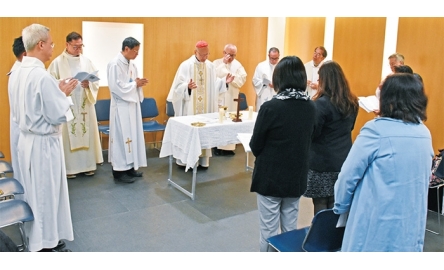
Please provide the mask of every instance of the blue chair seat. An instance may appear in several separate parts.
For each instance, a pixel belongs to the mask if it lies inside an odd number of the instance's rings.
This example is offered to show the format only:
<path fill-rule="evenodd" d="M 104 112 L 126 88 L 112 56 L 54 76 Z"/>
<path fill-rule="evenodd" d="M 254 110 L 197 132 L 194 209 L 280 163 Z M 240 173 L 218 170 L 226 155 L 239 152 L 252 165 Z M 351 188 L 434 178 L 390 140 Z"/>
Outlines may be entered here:
<path fill-rule="evenodd" d="M 106 135 L 109 135 L 109 125 L 98 125 L 99 132 Z"/>
<path fill-rule="evenodd" d="M 268 238 L 269 245 L 278 251 L 285 252 L 298 252 L 302 251 L 313 252 L 331 252 L 340 251 L 342 245 L 342 241 L 345 229 L 344 227 L 336 227 L 339 217 L 340 216 L 334 213 L 332 209 L 326 209 L 318 212 L 313 219 L 310 227 L 290 231 Z"/>
<path fill-rule="evenodd" d="M 153 120 L 151 121 L 143 122 L 143 128 L 144 132 L 151 132 L 164 131 L 166 126 L 157 122 L 158 121 Z"/>
<path fill-rule="evenodd" d="M 305 252 L 302 248 L 302 244 L 307 234 L 309 227 L 305 227 L 300 229 L 294 230 L 281 234 L 275 236 L 268 239 L 270 245 L 277 250 L 281 252 Z"/>

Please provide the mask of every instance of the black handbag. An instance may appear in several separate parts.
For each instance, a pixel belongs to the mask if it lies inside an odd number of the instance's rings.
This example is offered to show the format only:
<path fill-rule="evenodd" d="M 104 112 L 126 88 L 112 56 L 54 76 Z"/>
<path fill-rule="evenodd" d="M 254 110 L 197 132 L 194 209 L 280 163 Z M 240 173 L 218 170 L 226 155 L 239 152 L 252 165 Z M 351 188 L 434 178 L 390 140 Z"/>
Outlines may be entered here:
<path fill-rule="evenodd" d="M 430 187 L 434 187 L 441 184 L 444 184 L 444 163 L 442 162 L 442 158 L 444 153 L 444 149 L 438 149 L 439 153 L 433 158 L 432 163 L 432 174 L 430 178 L 430 182 L 429 185 Z"/>

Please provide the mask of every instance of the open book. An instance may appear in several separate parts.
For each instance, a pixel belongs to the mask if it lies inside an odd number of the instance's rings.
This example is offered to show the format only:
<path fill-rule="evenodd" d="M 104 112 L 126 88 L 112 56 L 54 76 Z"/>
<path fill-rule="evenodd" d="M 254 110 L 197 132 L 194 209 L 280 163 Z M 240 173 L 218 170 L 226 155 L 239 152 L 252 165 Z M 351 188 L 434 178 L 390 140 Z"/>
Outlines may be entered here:
<path fill-rule="evenodd" d="M 379 110 L 379 99 L 374 95 L 366 97 L 358 97 L 359 102 L 359 106 L 368 112 L 372 112 L 378 110 Z"/>
<path fill-rule="evenodd" d="M 76 79 L 81 82 L 85 80 L 87 80 L 91 82 L 94 82 L 100 80 L 97 76 L 98 72 L 98 70 L 95 71 L 91 73 L 83 72 L 79 72 L 72 78 Z"/>

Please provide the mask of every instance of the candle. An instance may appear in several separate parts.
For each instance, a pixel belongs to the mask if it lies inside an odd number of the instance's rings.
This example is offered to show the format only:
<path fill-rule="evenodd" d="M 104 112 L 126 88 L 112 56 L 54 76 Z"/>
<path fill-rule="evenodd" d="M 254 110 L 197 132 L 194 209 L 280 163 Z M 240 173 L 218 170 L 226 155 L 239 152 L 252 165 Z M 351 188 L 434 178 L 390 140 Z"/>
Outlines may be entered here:
<path fill-rule="evenodd" d="M 248 119 L 251 120 L 253 119 L 253 106 L 249 106 L 249 114 Z"/>
<path fill-rule="evenodd" d="M 224 108 L 219 108 L 219 123 L 223 123 L 223 121 L 225 117 L 225 112 Z"/>

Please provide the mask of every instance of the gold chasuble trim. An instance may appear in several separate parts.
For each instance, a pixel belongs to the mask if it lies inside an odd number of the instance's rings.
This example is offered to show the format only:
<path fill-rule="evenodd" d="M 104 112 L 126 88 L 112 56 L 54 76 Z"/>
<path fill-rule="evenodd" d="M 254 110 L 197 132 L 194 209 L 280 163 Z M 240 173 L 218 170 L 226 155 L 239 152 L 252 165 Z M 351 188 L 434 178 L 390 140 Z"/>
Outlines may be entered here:
<path fill-rule="evenodd" d="M 202 114 L 206 112 L 207 112 L 206 91 L 206 67 L 205 63 L 195 63 L 194 66 L 194 80 L 197 84 L 197 88 L 193 90 L 195 92 L 194 97 L 194 109 L 193 107 L 194 114 Z"/>

